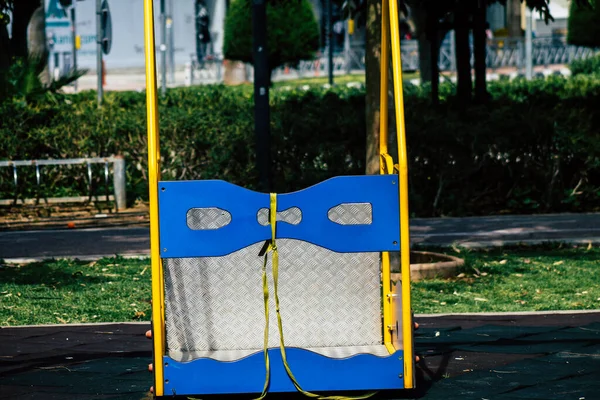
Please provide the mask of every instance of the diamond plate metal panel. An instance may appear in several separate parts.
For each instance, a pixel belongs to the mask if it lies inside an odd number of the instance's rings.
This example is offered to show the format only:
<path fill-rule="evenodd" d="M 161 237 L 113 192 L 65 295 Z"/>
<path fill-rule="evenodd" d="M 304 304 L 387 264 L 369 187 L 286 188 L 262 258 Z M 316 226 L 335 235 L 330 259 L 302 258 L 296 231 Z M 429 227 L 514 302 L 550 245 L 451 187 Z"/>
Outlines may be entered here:
<path fill-rule="evenodd" d="M 286 346 L 308 348 L 356 346 L 372 346 L 381 344 L 380 287 L 380 266 L 378 253 L 335 253 L 306 242 L 281 238 L 278 242 L 280 261 L 279 292 Z M 265 320 L 261 277 L 263 258 L 258 256 L 263 243 L 258 243 L 224 257 L 164 259 L 165 283 L 166 339 L 168 351 L 174 353 L 231 350 L 262 350 Z M 270 347 L 279 347 L 279 338 L 272 289 L 272 279 L 269 271 L 270 296 Z M 268 271 L 272 270 L 269 257 Z"/>
<path fill-rule="evenodd" d="M 369 203 L 344 203 L 332 208 L 328 212 L 328 218 L 333 222 L 342 225 L 368 225 L 372 224 L 372 205 Z"/>
<path fill-rule="evenodd" d="M 277 221 L 284 222 L 294 225 L 299 224 L 302 220 L 302 211 L 297 207 L 293 207 L 286 210 L 281 211 L 277 212 Z M 266 208 L 261 208 L 257 215 L 257 219 L 260 225 L 266 226 L 270 224 L 269 220 L 269 216 L 270 210 Z"/>
<path fill-rule="evenodd" d="M 210 230 L 222 228 L 231 222 L 231 215 L 228 211 L 213 207 L 211 208 L 193 208 L 189 210 L 186 215 L 187 219 L 187 225 L 190 229 L 197 230 Z"/>

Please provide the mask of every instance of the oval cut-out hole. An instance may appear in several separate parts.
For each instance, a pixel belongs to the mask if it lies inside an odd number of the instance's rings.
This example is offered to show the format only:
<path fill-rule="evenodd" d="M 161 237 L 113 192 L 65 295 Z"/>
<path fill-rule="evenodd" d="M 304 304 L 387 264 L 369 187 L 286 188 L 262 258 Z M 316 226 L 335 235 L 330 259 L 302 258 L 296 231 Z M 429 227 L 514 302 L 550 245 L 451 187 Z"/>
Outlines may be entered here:
<path fill-rule="evenodd" d="M 372 203 L 344 203 L 330 209 L 328 212 L 328 217 L 330 221 L 340 225 L 368 225 L 372 224 Z"/>
<path fill-rule="evenodd" d="M 302 211 L 297 207 L 292 207 L 282 211 L 277 212 L 277 222 L 283 222 L 294 225 L 298 225 L 302 220 Z M 270 223 L 269 219 L 270 211 L 268 208 L 263 208 L 258 211 L 257 216 L 257 220 L 260 225 L 264 226 L 268 226 Z"/>
<path fill-rule="evenodd" d="M 193 208 L 187 211 L 187 226 L 193 230 L 212 230 L 219 229 L 231 223 L 231 215 L 228 211 L 213 207 L 207 208 Z"/>

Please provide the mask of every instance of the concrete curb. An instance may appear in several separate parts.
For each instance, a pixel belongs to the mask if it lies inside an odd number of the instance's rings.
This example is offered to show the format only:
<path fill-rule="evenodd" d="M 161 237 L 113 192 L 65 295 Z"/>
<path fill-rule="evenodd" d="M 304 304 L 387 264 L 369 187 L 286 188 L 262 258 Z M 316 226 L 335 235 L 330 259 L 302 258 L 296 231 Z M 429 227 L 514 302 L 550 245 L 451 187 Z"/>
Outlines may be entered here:
<path fill-rule="evenodd" d="M 16 265 L 19 264 L 26 264 L 39 262 L 43 262 L 49 260 L 55 260 L 64 259 L 86 261 L 95 261 L 99 260 L 103 258 L 114 258 L 119 257 L 127 259 L 150 259 L 150 254 L 149 252 L 146 254 L 115 254 L 95 255 L 73 256 L 50 256 L 44 257 L 22 258 L 8 258 L 2 260 L 4 264 Z"/>
<path fill-rule="evenodd" d="M 489 317 L 498 316 L 506 317 L 515 316 L 532 316 L 553 315 L 576 314 L 589 314 L 600 313 L 600 308 L 595 310 L 559 310 L 537 311 L 506 312 L 492 312 L 470 313 L 451 313 L 429 314 L 415 314 L 415 318 L 426 318 L 449 317 L 464 317 L 469 316 L 484 317 L 491 316 Z"/>

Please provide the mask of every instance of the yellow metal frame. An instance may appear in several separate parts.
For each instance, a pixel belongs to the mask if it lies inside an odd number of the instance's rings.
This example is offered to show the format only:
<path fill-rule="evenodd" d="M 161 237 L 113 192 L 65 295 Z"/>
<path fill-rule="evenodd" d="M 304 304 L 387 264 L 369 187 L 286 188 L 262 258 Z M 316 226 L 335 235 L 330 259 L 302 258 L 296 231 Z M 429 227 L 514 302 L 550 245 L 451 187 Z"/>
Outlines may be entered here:
<path fill-rule="evenodd" d="M 414 388 L 414 363 L 412 315 L 410 288 L 410 249 L 408 195 L 408 172 L 403 95 L 402 70 L 399 31 L 399 9 L 397 0 L 382 0 L 380 68 L 380 169 L 380 174 L 394 174 L 394 162 L 388 151 L 388 108 L 389 48 L 391 44 L 394 97 L 399 161 L 398 166 L 400 213 L 400 231 L 401 277 L 402 331 L 404 358 L 404 376 L 405 388 Z M 396 350 L 392 344 L 392 332 L 395 328 L 393 323 L 392 306 L 392 295 L 390 274 L 390 262 L 389 253 L 382 253 L 382 276 L 384 301 L 383 305 L 384 343 L 390 353 Z"/>
<path fill-rule="evenodd" d="M 380 174 L 394 174 L 394 161 L 388 153 L 388 112 L 389 48 L 391 44 L 399 164 L 398 165 L 400 212 L 400 238 L 402 293 L 402 330 L 404 358 L 404 376 L 405 388 L 414 388 L 412 318 L 410 288 L 410 253 L 408 195 L 408 176 L 404 113 L 398 13 L 398 0 L 382 0 L 380 126 Z M 154 27 L 154 12 L 152 0 L 144 0 L 144 9 L 147 111 L 148 149 L 151 254 L 152 270 L 152 322 L 154 355 L 153 360 L 153 369 L 155 377 L 154 392 L 155 396 L 164 396 L 164 374 L 162 358 L 165 352 L 164 279 L 162 263 L 160 255 L 158 205 L 158 182 L 160 178 L 160 153 Z M 393 326 L 391 281 L 389 252 L 382 253 L 382 273 L 384 301 L 383 307 L 384 329 L 384 343 L 390 354 L 395 351 L 392 341 Z"/>
<path fill-rule="evenodd" d="M 158 200 L 158 182 L 160 178 L 160 153 L 156 72 L 153 0 L 144 0 L 144 23 L 145 29 L 144 33 L 146 68 L 147 125 L 148 137 L 148 169 L 150 212 L 151 269 L 152 285 L 152 334 L 154 355 L 153 360 L 153 369 L 155 378 L 154 387 L 154 394 L 161 397 L 164 393 L 164 384 L 163 357 L 165 350 L 164 286 L 162 262 L 160 256 L 159 229 Z"/>

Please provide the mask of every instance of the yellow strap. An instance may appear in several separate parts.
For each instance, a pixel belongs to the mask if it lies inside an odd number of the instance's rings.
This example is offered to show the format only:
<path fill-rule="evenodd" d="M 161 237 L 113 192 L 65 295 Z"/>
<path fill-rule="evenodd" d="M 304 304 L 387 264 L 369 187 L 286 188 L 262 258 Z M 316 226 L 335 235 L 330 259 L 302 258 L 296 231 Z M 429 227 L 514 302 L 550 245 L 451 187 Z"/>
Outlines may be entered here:
<path fill-rule="evenodd" d="M 297 390 L 306 396 L 323 400 L 359 400 L 366 399 L 376 394 L 376 392 L 366 394 L 366 395 L 354 397 L 336 396 L 323 396 L 303 390 L 292 373 L 288 363 L 285 348 L 284 338 L 278 293 L 278 289 L 279 257 L 276 242 L 277 199 L 276 193 L 270 193 L 270 221 L 272 237 L 264 255 L 263 270 L 263 277 L 262 275 L 266 321 L 265 328 L 265 334 L 264 349 L 266 368 L 266 376 L 265 383 L 262 394 L 257 400 L 261 400 L 266 396 L 268 388 L 270 376 L 270 366 L 268 352 L 269 312 L 268 301 L 269 303 L 269 294 L 266 270 L 268 253 L 273 251 L 272 270 L 273 276 L 274 294 L 280 341 L 280 349 L 283 363 L 287 373 Z"/>

